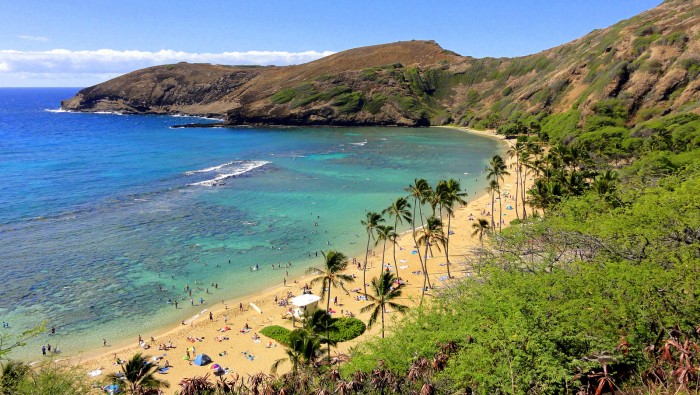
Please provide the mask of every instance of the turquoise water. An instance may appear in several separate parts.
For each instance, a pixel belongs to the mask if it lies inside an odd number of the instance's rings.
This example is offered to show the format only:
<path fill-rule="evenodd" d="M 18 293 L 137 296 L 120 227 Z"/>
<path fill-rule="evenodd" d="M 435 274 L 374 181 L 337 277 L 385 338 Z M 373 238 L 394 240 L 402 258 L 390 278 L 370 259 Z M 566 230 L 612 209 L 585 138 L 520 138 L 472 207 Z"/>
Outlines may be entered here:
<path fill-rule="evenodd" d="M 0 235 L 0 319 L 10 323 L 13 334 L 44 321 L 57 328 L 57 336 L 42 335 L 12 356 L 28 360 L 40 355 L 39 345 L 49 342 L 68 355 L 101 346 L 103 337 L 115 343 L 185 319 L 224 299 L 237 298 L 282 282 L 285 264 L 291 261 L 290 275 L 300 275 L 307 266 L 319 260 L 313 252 L 334 248 L 349 255 L 361 253 L 364 245 L 360 222 L 366 210 L 379 211 L 404 192 L 404 188 L 418 176 L 433 183 L 444 177 L 458 178 L 471 196 L 483 190 L 483 180 L 475 181 L 488 159 L 502 148 L 497 141 L 445 128 L 406 129 L 402 128 L 216 128 L 174 129 L 169 126 L 194 121 L 179 117 L 48 112 L 77 91 L 69 89 L 0 89 Z M 183 288 L 188 284 L 194 288 L 195 307 Z M 167 303 L 168 299 L 180 301 L 180 310 Z M 281 265 L 283 270 L 271 270 L 272 265 Z M 260 271 L 249 270 L 259 264 Z"/>

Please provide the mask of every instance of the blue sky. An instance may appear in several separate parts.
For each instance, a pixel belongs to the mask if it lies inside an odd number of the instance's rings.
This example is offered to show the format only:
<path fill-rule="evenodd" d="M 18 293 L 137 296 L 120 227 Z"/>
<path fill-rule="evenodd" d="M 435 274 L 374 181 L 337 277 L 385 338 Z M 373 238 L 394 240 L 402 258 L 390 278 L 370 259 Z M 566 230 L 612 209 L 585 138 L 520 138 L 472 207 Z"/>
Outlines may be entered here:
<path fill-rule="evenodd" d="M 50 0 L 1 0 L 0 5 L 0 86 L 89 86 L 142 67 L 181 61 L 233 64 L 273 64 L 282 65 L 307 62 L 332 53 L 361 46 L 415 39 L 436 40 L 443 48 L 474 57 L 527 55 L 567 42 L 598 28 L 603 28 L 658 5 L 661 0 L 526 0 L 436 1 L 424 0 L 368 1 L 242 0 L 238 1 L 130 0 Z"/>

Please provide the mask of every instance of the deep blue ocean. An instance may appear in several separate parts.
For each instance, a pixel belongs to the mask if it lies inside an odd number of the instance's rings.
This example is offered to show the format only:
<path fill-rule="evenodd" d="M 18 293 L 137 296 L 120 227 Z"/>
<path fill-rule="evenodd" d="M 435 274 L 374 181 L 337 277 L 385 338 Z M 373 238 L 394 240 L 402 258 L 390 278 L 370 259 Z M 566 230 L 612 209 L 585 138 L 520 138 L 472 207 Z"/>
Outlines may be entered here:
<path fill-rule="evenodd" d="M 114 344 L 180 321 L 223 299 L 235 299 L 282 282 L 285 270 L 272 270 L 270 265 L 293 263 L 290 275 L 299 275 L 312 263 L 319 264 L 314 252 L 334 248 L 350 255 L 359 254 L 364 248 L 362 225 L 365 210 L 381 211 L 416 178 L 425 178 L 434 184 L 440 178 L 457 177 L 472 197 L 484 189 L 484 182 L 475 180 L 491 156 L 503 149 L 498 141 L 446 128 L 173 128 L 177 124 L 213 121 L 186 117 L 72 113 L 59 111 L 61 100 L 72 97 L 79 89 L 0 89 L 0 319 L 12 326 L 0 330 L 15 334 L 43 322 L 58 329 L 55 337 L 40 336 L 11 356 L 27 360 L 39 356 L 39 344 L 50 342 L 68 355 L 102 346 L 102 337 Z M 194 299 L 205 298 L 205 305 L 190 306 L 185 284 L 195 287 Z M 167 304 L 167 300 L 181 300 L 181 310 Z M 249 271 L 257 263 L 259 271 Z M 209 286 L 216 281 L 220 289 Z"/>

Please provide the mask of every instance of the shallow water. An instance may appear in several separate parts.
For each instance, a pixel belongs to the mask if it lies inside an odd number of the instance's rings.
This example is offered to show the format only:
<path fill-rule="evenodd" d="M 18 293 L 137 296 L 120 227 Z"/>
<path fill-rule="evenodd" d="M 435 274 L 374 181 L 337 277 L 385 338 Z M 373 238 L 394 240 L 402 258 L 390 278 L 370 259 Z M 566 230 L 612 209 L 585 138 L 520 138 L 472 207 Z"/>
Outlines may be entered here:
<path fill-rule="evenodd" d="M 319 263 L 314 252 L 334 248 L 349 255 L 361 253 L 364 245 L 360 222 L 366 210 L 381 211 L 416 178 L 425 178 L 434 184 L 440 178 L 457 177 L 472 196 L 484 188 L 484 179 L 476 180 L 490 157 L 501 149 L 498 141 L 445 128 L 236 128 L 174 129 L 169 126 L 194 121 L 177 117 L 82 114 L 48 111 L 77 91 L 68 89 L 0 89 L 0 244 L 0 319 L 10 323 L 13 334 L 44 321 L 58 330 L 54 338 L 42 335 L 12 356 L 28 360 L 40 355 L 39 344 L 49 342 L 69 354 L 101 346 L 103 337 L 114 343 L 185 319 L 223 299 L 236 298 L 282 282 L 285 264 L 291 261 L 290 275 L 299 275 L 311 262 Z M 188 283 L 193 289 L 194 307 L 184 289 Z M 181 309 L 175 310 L 167 299 L 180 301 Z M 272 265 L 281 265 L 283 269 L 271 270 Z"/>

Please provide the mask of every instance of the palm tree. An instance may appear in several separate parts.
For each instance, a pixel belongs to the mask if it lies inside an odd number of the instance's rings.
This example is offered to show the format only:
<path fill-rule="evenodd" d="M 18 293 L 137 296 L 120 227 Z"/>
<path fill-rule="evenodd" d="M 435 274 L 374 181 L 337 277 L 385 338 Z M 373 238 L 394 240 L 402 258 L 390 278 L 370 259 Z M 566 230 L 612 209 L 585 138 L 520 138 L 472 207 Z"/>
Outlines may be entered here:
<path fill-rule="evenodd" d="M 382 339 L 385 335 L 385 319 L 384 317 L 387 306 L 400 313 L 405 313 L 408 307 L 395 302 L 395 300 L 401 296 L 403 284 L 399 282 L 395 287 L 394 284 L 396 279 L 391 272 L 382 272 L 381 276 L 372 280 L 372 285 L 373 295 L 366 295 L 368 300 L 372 302 L 372 304 L 364 306 L 361 310 L 362 313 L 372 310 L 368 323 L 368 327 L 372 327 L 381 313 Z"/>
<path fill-rule="evenodd" d="M 412 234 L 415 246 L 418 250 L 417 232 L 416 213 L 416 206 L 418 209 L 421 222 L 421 227 L 424 227 L 422 212 L 422 206 L 425 202 L 426 197 L 431 194 L 431 187 L 425 179 L 414 179 L 414 184 L 408 186 L 405 190 L 410 193 L 408 197 L 414 199 L 412 221 L 411 219 L 413 229 Z M 424 272 L 426 267 L 427 262 L 424 262 L 423 258 L 420 253 L 418 254 L 420 265 Z"/>
<path fill-rule="evenodd" d="M 472 233 L 472 237 L 478 235 L 482 247 L 483 249 L 483 238 L 484 234 L 488 232 L 490 228 L 487 220 L 483 218 L 479 218 L 477 221 L 472 224 L 472 229 L 474 230 Z"/>
<path fill-rule="evenodd" d="M 367 232 L 368 239 L 366 249 L 366 258 L 364 263 L 363 272 L 363 282 L 364 294 L 368 293 L 367 292 L 366 273 L 368 260 L 369 248 L 371 239 L 374 238 L 374 231 L 378 225 L 384 221 L 380 214 L 373 212 L 366 212 L 366 220 L 362 220 L 361 223 L 365 228 Z"/>
<path fill-rule="evenodd" d="M 491 227 L 495 228 L 496 224 L 495 223 L 494 215 L 495 211 L 494 209 L 495 203 L 495 194 L 499 189 L 499 185 L 497 181 L 495 180 L 490 180 L 488 185 L 486 189 L 487 192 L 491 194 L 491 202 L 492 200 L 491 209 Z"/>
<path fill-rule="evenodd" d="M 321 343 L 326 343 L 328 346 L 327 350 L 328 360 L 330 363 L 331 356 L 329 347 L 337 345 L 337 341 L 331 339 L 330 334 L 331 329 L 334 320 L 328 312 L 321 310 L 316 310 L 311 317 L 305 321 L 305 327 L 314 334 L 319 335 L 325 332 L 325 336 L 319 338 Z"/>
<path fill-rule="evenodd" d="M 415 221 L 416 215 L 415 211 L 418 207 L 421 222 L 421 226 L 423 226 L 422 204 L 426 203 L 426 198 L 431 195 L 431 187 L 425 179 L 414 179 L 414 184 L 409 185 L 405 190 L 409 193 L 409 199 L 411 196 L 414 200 L 413 210 L 414 228 L 414 233 L 416 226 Z"/>
<path fill-rule="evenodd" d="M 451 218 L 454 217 L 454 212 L 453 208 L 456 203 L 463 205 L 467 203 L 464 197 L 468 195 L 466 192 L 462 191 L 459 181 L 451 178 L 440 185 L 440 189 L 436 187 L 436 191 L 439 189 L 441 197 L 441 215 L 443 206 L 446 209 L 448 222 L 445 246 L 446 262 L 449 277 L 451 278 L 449 252 L 449 245 L 451 226 Z"/>
<path fill-rule="evenodd" d="M 433 216 L 427 219 L 427 223 L 422 229 L 421 235 L 418 237 L 417 244 L 418 247 L 425 246 L 425 258 L 423 267 L 424 271 L 424 280 L 422 292 L 422 297 L 425 295 L 426 281 L 428 286 L 432 288 L 430 283 L 427 263 L 429 247 L 437 242 L 444 245 L 445 239 L 443 232 L 443 225 L 441 220 Z M 434 246 L 439 249 L 439 244 Z"/>
<path fill-rule="evenodd" d="M 383 241 L 382 258 L 380 268 L 380 272 L 383 270 L 385 262 L 384 261 L 385 258 L 386 242 L 391 239 L 394 234 L 394 227 L 389 225 L 377 225 L 376 230 L 377 237 L 376 239 L 375 246 L 379 244 L 380 241 Z"/>
<path fill-rule="evenodd" d="M 312 267 L 307 269 L 307 273 L 314 274 L 321 274 L 309 282 L 312 286 L 321 281 L 322 287 L 320 294 L 322 298 L 325 296 L 326 286 L 326 281 L 328 284 L 327 307 L 326 311 L 330 311 L 331 287 L 340 287 L 345 291 L 344 282 L 354 282 L 352 276 L 340 273 L 347 268 L 348 259 L 343 253 L 332 250 L 326 252 L 321 252 L 324 259 L 324 264 L 323 268 L 318 268 Z"/>
<path fill-rule="evenodd" d="M 129 384 L 129 392 L 133 394 L 143 394 L 152 389 L 169 388 L 169 383 L 158 379 L 155 376 L 158 366 L 150 362 L 150 357 L 137 353 L 130 359 L 120 366 L 123 379 Z M 117 383 L 120 378 L 115 374 L 109 374 L 108 378 Z"/>
<path fill-rule="evenodd" d="M 525 187 L 528 174 L 531 164 L 531 158 L 530 154 L 526 149 L 527 146 L 523 146 L 523 150 L 520 154 L 520 170 L 521 174 L 520 179 L 520 195 L 519 197 L 522 203 L 523 215 L 523 219 L 527 219 L 527 214 L 525 202 L 526 193 L 525 191 Z"/>
<path fill-rule="evenodd" d="M 596 176 L 592 184 L 593 189 L 600 195 L 606 195 L 615 191 L 616 187 L 615 183 L 619 180 L 616 171 L 607 170 L 597 176 Z"/>
<path fill-rule="evenodd" d="M 288 359 L 292 364 L 292 372 L 296 374 L 300 366 L 305 367 L 314 366 L 320 353 L 320 339 L 316 336 L 303 329 L 295 329 L 289 335 L 289 347 L 285 349 Z M 282 358 L 274 362 L 271 369 L 272 374 L 275 374 L 279 366 L 286 359 Z"/>
<path fill-rule="evenodd" d="M 0 377 L 0 394 L 12 394 L 31 370 L 30 366 L 22 362 L 8 360 L 2 366 Z"/>
<path fill-rule="evenodd" d="M 514 146 L 511 146 L 507 152 L 510 158 L 515 157 L 516 162 L 515 163 L 516 178 L 515 203 L 516 218 L 520 219 L 519 212 L 519 207 L 518 203 L 519 197 L 519 191 L 521 175 L 522 167 L 520 160 L 520 155 L 523 150 L 524 146 L 522 142 L 518 141 Z"/>
<path fill-rule="evenodd" d="M 385 213 L 390 218 L 394 217 L 395 222 L 394 224 L 393 247 L 393 259 L 397 277 L 399 277 L 398 268 L 396 258 L 396 242 L 398 226 L 399 223 L 403 224 L 404 220 L 411 224 L 412 218 L 410 209 L 411 205 L 405 197 L 399 197 L 387 208 L 382 211 L 383 216 Z"/>
<path fill-rule="evenodd" d="M 497 155 L 492 157 L 489 163 L 488 171 L 487 175 L 487 179 L 494 181 L 496 181 L 496 191 L 498 192 L 499 202 L 499 224 L 498 222 L 499 231 L 501 230 L 502 204 L 500 182 L 504 180 L 504 176 L 510 174 L 507 170 L 505 163 L 501 156 Z M 493 202 L 492 205 L 492 215 L 495 210 L 493 208 Z M 492 203 L 493 201 L 493 191 L 492 193 Z M 493 221 L 493 214 L 492 216 L 492 223 Z"/>

